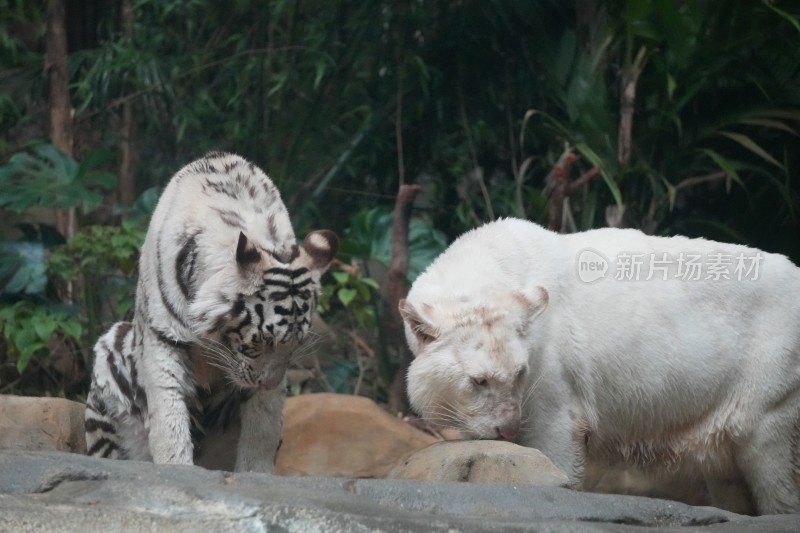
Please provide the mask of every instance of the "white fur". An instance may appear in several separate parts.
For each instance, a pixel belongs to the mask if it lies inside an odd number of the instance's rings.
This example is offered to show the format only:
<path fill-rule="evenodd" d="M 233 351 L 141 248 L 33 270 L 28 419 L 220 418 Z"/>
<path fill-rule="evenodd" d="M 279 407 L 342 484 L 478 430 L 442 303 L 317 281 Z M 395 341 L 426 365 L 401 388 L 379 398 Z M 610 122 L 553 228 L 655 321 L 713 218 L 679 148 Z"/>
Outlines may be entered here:
<path fill-rule="evenodd" d="M 656 475 L 665 469 L 690 477 L 704 476 L 715 504 L 724 506 L 737 497 L 719 496 L 734 480 L 743 479 L 759 513 L 800 512 L 800 270 L 783 256 L 762 252 L 758 280 L 665 280 L 617 281 L 611 276 L 586 284 L 576 275 L 579 253 L 588 248 L 612 260 L 623 252 L 654 253 L 756 254 L 758 250 L 699 239 L 650 237 L 636 230 L 605 229 L 560 236 L 527 221 L 507 219 L 485 225 L 460 237 L 416 280 L 401 307 L 409 346 L 416 357 L 408 371 L 408 393 L 415 409 L 436 424 L 457 426 L 472 438 L 514 437 L 521 444 L 541 449 L 581 487 L 585 462 L 632 464 Z M 482 386 L 471 381 L 475 377 L 488 379 Z"/>
<path fill-rule="evenodd" d="M 191 464 L 193 459 L 189 399 L 199 387 L 207 389 L 226 378 L 236 386 L 254 390 L 241 409 L 242 429 L 237 449 L 237 469 L 273 471 L 273 462 L 281 436 L 284 375 L 293 350 L 306 334 L 320 277 L 335 254 L 338 241 L 330 231 L 313 232 L 298 249 L 288 213 L 275 186 L 262 171 L 237 155 L 213 153 L 184 167 L 170 181 L 158 201 L 142 249 L 133 323 L 141 344 L 134 349 L 133 356 L 147 400 L 148 419 L 147 423 L 148 451 L 155 463 Z M 241 300 L 253 306 L 249 323 L 223 335 L 234 302 Z M 305 267 L 308 284 L 301 285 L 307 305 L 301 308 L 287 288 L 302 281 L 285 273 L 291 265 L 293 275 Z M 280 303 L 294 314 L 286 318 L 272 309 Z M 270 299 L 272 295 L 282 292 L 289 304 Z M 223 369 L 216 376 L 207 372 L 211 367 Z M 273 268 L 283 269 L 284 273 L 270 273 Z M 275 286 L 276 280 L 286 286 Z M 191 271 L 191 284 L 186 281 Z"/>
<path fill-rule="evenodd" d="M 235 155 L 227 154 L 210 158 L 217 172 L 207 166 L 207 159 L 194 162 L 181 169 L 170 181 L 162 194 L 152 217 L 141 253 L 136 315 L 133 321 L 143 333 L 143 349 L 138 362 L 142 376 L 142 384 L 147 395 L 150 419 L 149 432 L 149 448 L 155 463 L 192 464 L 193 456 L 189 413 L 183 394 L 193 386 L 192 378 L 180 352 L 169 350 L 152 335 L 152 325 L 179 342 L 195 343 L 202 341 L 196 330 L 197 320 L 191 320 L 190 302 L 184 297 L 176 283 L 176 254 L 188 235 L 201 231 L 202 238 L 198 239 L 197 294 L 194 300 L 210 308 L 219 301 L 218 294 L 235 294 L 243 289 L 235 255 L 239 232 L 224 222 L 219 212 L 228 211 L 239 214 L 245 224 L 247 238 L 265 251 L 287 252 L 296 242 L 288 214 L 278 191 L 264 173 L 256 167 L 247 168 L 247 162 Z M 263 192 L 260 188 L 255 199 L 244 193 L 235 199 L 223 194 L 213 194 L 213 202 L 204 188 L 207 178 L 220 183 L 233 182 L 234 175 L 218 171 L 229 164 L 238 164 L 236 172 L 254 178 L 252 182 L 270 189 L 272 198 L 269 204 L 263 200 Z M 167 299 L 184 321 L 177 320 L 168 309 L 159 289 L 159 280 L 166 289 Z M 267 215 L 272 217 L 277 234 L 271 234 L 265 221 Z M 280 431 L 280 421 L 265 421 L 272 431 Z M 264 450 L 271 464 L 278 445 L 273 450 Z M 246 448 L 253 443 L 241 438 L 239 448 Z M 243 416 L 253 409 L 243 408 Z"/>

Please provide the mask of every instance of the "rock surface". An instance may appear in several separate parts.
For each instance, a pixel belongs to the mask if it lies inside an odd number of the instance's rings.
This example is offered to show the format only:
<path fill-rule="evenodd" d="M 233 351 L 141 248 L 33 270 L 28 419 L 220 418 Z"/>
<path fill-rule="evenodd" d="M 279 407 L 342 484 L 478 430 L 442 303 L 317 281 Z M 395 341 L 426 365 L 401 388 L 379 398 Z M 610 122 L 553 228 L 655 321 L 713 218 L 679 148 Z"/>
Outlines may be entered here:
<path fill-rule="evenodd" d="M 478 483 L 504 483 L 567 487 L 568 477 L 538 450 L 502 441 L 451 441 L 436 443 L 416 452 L 390 472 L 389 478 L 446 481 L 462 481 Z"/>
<path fill-rule="evenodd" d="M 283 443 L 278 455 L 276 474 L 288 475 L 340 476 L 366 478 L 382 478 L 395 466 L 415 451 L 434 443 L 437 439 L 390 415 L 371 400 L 364 397 L 321 393 L 291 397 L 286 401 Z"/>
<path fill-rule="evenodd" d="M 444 481 L 353 479 L 326 477 L 280 477 L 263 474 L 234 474 L 191 466 L 168 466 L 137 462 L 104 460 L 50 450 L 84 451 L 82 404 L 61 399 L 0 396 L 0 531 L 92 531 L 125 529 L 139 531 L 322 531 L 641 531 L 658 526 L 661 530 L 733 533 L 755 531 L 800 532 L 800 514 L 750 518 L 707 507 L 694 507 L 675 502 L 630 496 L 584 493 L 553 486 L 562 483 L 558 471 L 552 473 L 534 451 L 499 442 L 459 442 L 431 444 L 435 439 L 390 416 L 368 399 L 321 394 L 290 399 L 287 403 L 286 435 L 279 468 L 284 472 L 369 477 L 381 475 L 400 461 L 395 477 L 415 477 L 423 479 L 464 479 L 475 482 L 514 481 L 510 483 L 455 483 Z M 528 469 L 543 472 L 545 477 L 534 481 Z M 420 448 L 424 448 L 403 462 L 403 457 Z"/>
<path fill-rule="evenodd" d="M 791 515 L 748 518 L 711 508 L 692 507 L 678 503 L 637 497 L 582 493 L 556 487 L 387 480 L 277 477 L 265 474 L 232 474 L 189 466 L 168 466 L 128 461 L 114 461 L 56 452 L 22 452 L 0 451 L 0 531 L 115 531 L 119 530 L 172 532 L 263 531 L 305 532 L 310 531 L 547 531 L 556 532 L 579 531 L 633 532 L 657 526 L 662 531 L 685 531 L 733 533 L 758 530 L 776 532 L 797 531 L 800 516 Z"/>
<path fill-rule="evenodd" d="M 396 465 L 412 453 L 439 440 L 388 414 L 372 401 L 363 397 L 322 393 L 291 397 L 286 400 L 283 444 L 279 453 L 276 472 L 283 475 L 305 475 L 359 477 L 366 478 L 383 477 Z M 43 398 L 0 395 L 0 449 L 21 450 L 51 450 L 85 453 L 84 404 L 59 398 Z M 198 460 L 199 464 L 212 469 L 232 470 L 235 460 L 236 434 L 235 430 L 216 436 Z"/>
<path fill-rule="evenodd" d="M 60 398 L 30 397 L 22 397 L 7 395 L 0 395 L 0 449 L 21 450 L 52 450 L 85 453 L 84 418 L 84 404 Z"/>

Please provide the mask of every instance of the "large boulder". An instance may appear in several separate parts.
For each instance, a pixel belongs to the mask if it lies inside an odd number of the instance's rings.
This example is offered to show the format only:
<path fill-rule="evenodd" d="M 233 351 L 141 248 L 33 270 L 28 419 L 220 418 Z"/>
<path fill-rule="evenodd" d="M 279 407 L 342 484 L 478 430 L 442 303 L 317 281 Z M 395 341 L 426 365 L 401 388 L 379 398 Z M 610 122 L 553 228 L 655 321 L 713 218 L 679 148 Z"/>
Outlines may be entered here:
<path fill-rule="evenodd" d="M 11 450 L 53 450 L 80 453 L 85 453 L 84 422 L 84 404 L 60 398 L 34 397 L 23 397 L 7 395 L 0 395 L 0 449 Z"/>
<path fill-rule="evenodd" d="M 283 443 L 278 455 L 276 473 L 283 475 L 340 476 L 366 478 L 382 478 L 396 465 L 413 452 L 436 442 L 436 438 L 417 429 L 386 412 L 371 400 L 363 397 L 322 393 L 290 397 L 286 403 Z"/>
<path fill-rule="evenodd" d="M 537 449 L 523 447 L 506 441 L 449 441 L 436 443 L 416 452 L 389 473 L 390 478 L 444 481 L 462 481 L 478 483 L 497 483 L 530 484 L 544 486 L 568 486 L 568 477 Z"/>

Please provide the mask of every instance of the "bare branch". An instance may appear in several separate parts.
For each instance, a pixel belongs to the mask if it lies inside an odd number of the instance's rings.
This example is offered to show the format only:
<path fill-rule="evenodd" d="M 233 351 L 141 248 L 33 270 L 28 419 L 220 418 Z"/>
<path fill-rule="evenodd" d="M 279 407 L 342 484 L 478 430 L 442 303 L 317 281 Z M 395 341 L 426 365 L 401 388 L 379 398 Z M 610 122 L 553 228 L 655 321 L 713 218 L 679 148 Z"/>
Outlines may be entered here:
<path fill-rule="evenodd" d="M 407 368 L 410 363 L 410 357 L 402 334 L 402 318 L 399 311 L 399 302 L 408 292 L 408 283 L 407 274 L 409 262 L 408 239 L 408 232 L 413 201 L 420 190 L 420 185 L 409 184 L 400 186 L 395 205 L 394 212 L 392 234 L 392 257 L 388 274 L 388 289 L 387 302 L 390 312 L 387 322 L 387 327 L 390 337 L 399 348 L 401 355 L 401 363 L 389 388 L 388 406 L 397 413 L 405 411 L 407 403 L 405 385 L 405 376 Z"/>

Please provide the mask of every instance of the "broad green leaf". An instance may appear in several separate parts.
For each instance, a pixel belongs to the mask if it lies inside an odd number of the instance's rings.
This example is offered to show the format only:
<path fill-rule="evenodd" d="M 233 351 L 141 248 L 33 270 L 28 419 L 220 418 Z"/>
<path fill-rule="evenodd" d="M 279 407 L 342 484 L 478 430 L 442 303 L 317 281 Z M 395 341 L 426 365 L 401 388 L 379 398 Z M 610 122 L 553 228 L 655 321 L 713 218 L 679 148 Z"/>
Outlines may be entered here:
<path fill-rule="evenodd" d="M 38 338 L 42 341 L 47 341 L 51 338 L 56 326 L 56 322 L 52 316 L 40 310 L 31 317 L 31 324 Z"/>
<path fill-rule="evenodd" d="M 117 176 L 111 173 L 103 172 L 99 173 L 95 173 L 88 176 L 81 181 L 91 183 L 102 187 L 108 190 L 112 189 L 116 186 L 117 182 Z"/>
<path fill-rule="evenodd" d="M 346 285 L 350 278 L 349 274 L 345 272 L 337 271 L 338 272 L 333 272 L 332 274 L 334 278 L 340 285 Z"/>
<path fill-rule="evenodd" d="M 322 293 L 323 297 L 328 297 L 328 298 L 332 297 L 337 288 L 335 285 L 329 284 L 325 284 L 322 288 Z"/>
<path fill-rule="evenodd" d="M 33 355 L 38 351 L 47 347 L 42 343 L 34 343 L 27 345 L 25 349 L 20 350 L 16 365 L 17 370 L 21 375 L 28 365 Z"/>
<path fill-rule="evenodd" d="M 358 295 L 361 301 L 367 302 L 371 299 L 371 294 L 369 288 L 366 284 L 358 284 L 357 289 Z"/>
<path fill-rule="evenodd" d="M 350 288 L 341 288 L 337 293 L 338 298 L 345 307 L 349 305 L 357 295 L 357 290 Z"/>
<path fill-rule="evenodd" d="M 133 298 L 121 298 L 115 306 L 115 310 L 118 315 L 124 315 L 128 313 L 133 307 L 135 302 Z"/>
<path fill-rule="evenodd" d="M 380 286 L 379 286 L 378 282 L 371 278 L 366 277 L 361 279 L 362 283 L 371 287 L 377 290 L 380 290 Z"/>
<path fill-rule="evenodd" d="M 33 328 L 28 324 L 24 324 L 24 326 L 19 329 L 17 329 L 13 336 L 12 341 L 15 347 L 21 352 L 25 350 L 29 346 L 34 344 L 37 340 Z"/>
<path fill-rule="evenodd" d="M 4 306 L 0 307 L 0 320 L 7 321 L 11 321 L 18 313 L 21 308 L 25 305 L 25 301 L 18 301 L 12 305 Z"/>
<path fill-rule="evenodd" d="M 79 341 L 82 333 L 82 329 L 81 325 L 77 320 L 73 319 L 68 319 L 60 322 L 60 328 L 63 332 L 74 340 Z"/>

